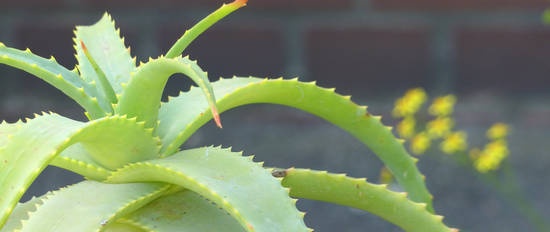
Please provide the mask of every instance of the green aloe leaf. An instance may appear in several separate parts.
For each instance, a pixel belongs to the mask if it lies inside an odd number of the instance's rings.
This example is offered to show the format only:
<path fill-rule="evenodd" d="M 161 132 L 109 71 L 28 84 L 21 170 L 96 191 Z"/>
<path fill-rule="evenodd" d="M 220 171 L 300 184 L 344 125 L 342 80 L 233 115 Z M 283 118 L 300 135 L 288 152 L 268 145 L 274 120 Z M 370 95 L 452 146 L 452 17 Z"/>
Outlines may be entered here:
<path fill-rule="evenodd" d="M 19 130 L 24 124 L 20 119 L 19 121 L 18 121 L 14 123 L 7 123 L 6 121 L 2 121 L 0 124 L 0 148 L 4 146 L 8 143 L 9 139 L 9 135 L 10 136 Z"/>
<path fill-rule="evenodd" d="M 29 50 L 23 51 L 16 49 L 7 47 L 2 43 L 0 43 L 0 63 L 8 65 L 22 70 L 34 75 L 50 84 L 64 93 L 75 101 L 87 111 L 92 118 L 98 118 L 104 116 L 106 111 L 108 111 L 109 106 L 105 104 L 101 105 L 104 101 L 98 93 L 94 83 L 89 83 L 79 77 L 75 70 L 71 71 L 58 64 L 54 58 L 46 59 L 34 54 Z"/>
<path fill-rule="evenodd" d="M 191 191 L 185 190 L 158 198 L 136 211 L 118 220 L 119 222 L 137 225 L 152 231 L 177 231 L 184 232 L 207 231 L 230 231 L 232 232 L 245 231 L 238 222 L 224 211 L 203 197 Z"/>
<path fill-rule="evenodd" d="M 186 75 L 194 81 L 200 88 L 209 105 L 212 112 L 214 112 L 216 123 L 221 127 L 215 103 L 215 99 L 212 88 L 206 73 L 195 62 L 190 60 L 186 57 L 168 58 L 160 57 L 139 66 L 136 72 L 132 74 L 132 77 L 119 101 L 116 110 L 116 114 L 125 115 L 129 117 L 137 117 L 138 120 L 145 122 L 146 127 L 155 127 L 158 119 L 158 110 L 160 106 L 161 99 L 164 88 L 170 76 L 176 73 L 181 73 Z"/>
<path fill-rule="evenodd" d="M 365 106 L 360 106 L 352 102 L 349 97 L 337 95 L 333 89 L 320 88 L 313 83 L 305 83 L 295 80 L 285 80 L 281 79 L 273 80 L 254 78 L 234 78 L 232 79 L 223 79 L 212 84 L 218 98 L 217 105 L 221 112 L 246 104 L 263 103 L 280 104 L 300 109 L 318 116 L 340 127 L 356 137 L 374 151 L 393 173 L 399 183 L 408 193 L 410 198 L 417 202 L 426 203 L 429 211 L 433 211 L 432 204 L 432 198 L 426 187 L 423 176 L 416 167 L 417 160 L 409 155 L 403 146 L 401 141 L 395 138 L 390 128 L 383 125 L 378 116 L 374 116 L 368 113 Z M 207 112 L 208 106 L 200 97 L 200 93 L 195 88 L 189 91 L 171 99 L 161 106 L 159 113 L 160 124 L 157 130 L 163 144 L 162 152 L 164 156 L 170 155 L 199 128 L 212 118 Z"/>
<path fill-rule="evenodd" d="M 128 119 L 118 116 L 108 117 L 85 123 L 76 121 L 53 114 L 47 114 L 42 116 L 38 116 L 24 124 L 12 134 L 8 135 L 4 146 L 0 147 L 0 191 L 2 195 L 0 199 L 0 208 L 4 210 L 0 214 L 0 226 L 4 224 L 6 219 L 16 203 L 32 182 L 45 167 L 60 153 L 73 144 L 80 143 L 93 160 L 100 164 L 102 168 L 113 169 L 128 163 L 158 157 L 159 140 L 154 138 L 150 129 L 144 129 L 142 124 L 136 123 L 135 119 Z M 101 178 L 101 172 L 95 176 L 91 178 Z M 87 170 L 85 165 L 81 168 Z M 2 125 L 0 129 L 7 127 Z"/>
<path fill-rule="evenodd" d="M 0 227 L 0 232 L 10 232 L 20 230 L 22 226 L 22 221 L 29 219 L 29 213 L 35 211 L 38 205 L 42 204 L 42 200 L 48 195 L 46 194 L 39 197 L 34 197 L 30 200 L 26 202 L 22 203 L 18 203 L 9 217 L 6 223 L 3 227 Z"/>
<path fill-rule="evenodd" d="M 105 13 L 101 19 L 93 25 L 89 26 L 77 26 L 75 32 L 75 45 L 76 55 L 78 62 L 78 68 L 83 78 L 88 81 L 97 83 L 98 89 L 103 95 L 108 100 L 112 103 L 116 103 L 116 94 L 121 94 L 123 90 L 122 85 L 129 81 L 131 72 L 135 71 L 136 67 L 135 60 L 131 57 L 129 49 L 125 47 L 124 41 L 120 36 L 120 32 L 115 27 L 114 23 L 109 14 Z"/>
<path fill-rule="evenodd" d="M 142 182 L 165 182 L 181 186 L 197 193 L 213 202 L 230 214 L 248 231 L 308 231 L 303 221 L 303 214 L 296 209 L 294 200 L 289 197 L 287 190 L 281 187 L 281 183 L 259 164 L 253 162 L 251 157 L 244 157 L 239 154 L 226 149 L 207 147 L 182 151 L 166 158 L 140 162 L 130 164 L 116 171 L 106 182 L 111 183 Z"/>
<path fill-rule="evenodd" d="M 49 164 L 55 166 L 74 172 L 86 177 L 87 179 L 100 181 L 105 179 L 111 174 L 109 169 L 103 167 L 100 163 L 93 159 L 92 155 L 88 152 L 83 144 L 79 143 L 72 145 L 68 147 L 52 160 Z"/>
<path fill-rule="evenodd" d="M 347 206 L 364 210 L 379 216 L 409 232 L 431 232 L 458 231 L 455 229 L 451 229 L 444 225 L 442 221 L 443 217 L 431 214 L 426 208 L 426 204 L 413 202 L 406 198 L 406 193 L 399 193 L 388 190 L 385 185 L 375 185 L 367 182 L 365 178 L 361 179 L 348 177 L 343 174 L 332 174 L 325 171 L 316 171 L 305 169 L 296 169 L 293 168 L 285 170 L 276 170 L 273 175 L 282 177 L 282 185 L 290 189 L 290 195 L 294 197 L 323 201 Z"/>
<path fill-rule="evenodd" d="M 29 219 L 22 222 L 22 232 L 49 231 L 53 232 L 60 231 L 100 231 L 104 227 L 117 220 L 117 218 L 132 212 L 160 196 L 170 188 L 170 185 L 155 183 L 106 184 L 93 181 L 84 181 L 79 183 L 59 190 L 54 192 L 43 199 L 43 203 L 37 207 L 36 211 L 30 213 Z M 92 197 L 82 197 L 84 196 L 94 196 Z"/>
<path fill-rule="evenodd" d="M 181 55 L 183 51 L 187 48 L 187 46 L 206 30 L 218 21 L 234 11 L 246 5 L 247 0 L 237 0 L 229 4 L 224 4 L 218 9 L 203 19 L 182 35 L 168 51 L 165 56 L 169 58 L 174 58 Z"/>

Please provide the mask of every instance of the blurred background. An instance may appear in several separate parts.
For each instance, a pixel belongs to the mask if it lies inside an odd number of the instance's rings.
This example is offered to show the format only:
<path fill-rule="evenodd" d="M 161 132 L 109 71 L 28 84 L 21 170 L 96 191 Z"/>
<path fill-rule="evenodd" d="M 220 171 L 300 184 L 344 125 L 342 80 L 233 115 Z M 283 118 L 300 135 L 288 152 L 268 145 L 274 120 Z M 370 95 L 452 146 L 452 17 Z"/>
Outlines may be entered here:
<path fill-rule="evenodd" d="M 457 95 L 456 126 L 468 132 L 470 145 L 483 146 L 485 130 L 493 123 L 499 121 L 510 124 L 510 162 L 525 195 L 545 217 L 550 220 L 550 187 L 547 180 L 550 164 L 550 103 L 550 28 L 542 23 L 542 13 L 550 4 L 545 0 L 305 0 L 249 0 L 248 6 L 230 15 L 200 37 L 186 51 L 215 80 L 220 77 L 243 76 L 299 78 L 304 81 L 316 81 L 322 87 L 336 87 L 336 92 L 347 95 L 360 104 L 368 105 L 371 113 L 385 116 L 384 123 L 390 125 L 396 124 L 390 117 L 394 101 L 410 88 L 423 86 L 431 96 L 453 93 Z M 171 45 L 185 30 L 222 4 L 223 0 L 123 0 L 113 1 L 81 0 L 0 0 L 0 40 L 8 46 L 23 49 L 27 48 L 44 57 L 55 56 L 60 63 L 69 68 L 74 67 L 72 32 L 75 25 L 89 25 L 98 20 L 105 11 L 111 13 L 137 60 L 142 62 L 166 52 Z M 353 137 L 317 118 L 285 107 L 260 105 L 245 107 L 222 114 L 223 131 L 208 124 L 186 143 L 185 148 L 212 144 L 230 146 L 247 154 L 256 154 L 256 161 L 265 161 L 267 166 L 312 168 L 346 173 L 355 177 L 368 177 L 370 181 L 377 182 L 382 163 L 372 153 Z M 427 177 L 427 185 L 433 195 L 436 212 L 445 216 L 445 224 L 467 231 L 535 231 L 519 211 L 469 170 L 457 164 L 453 159 L 435 150 L 419 158 L 419 168 Z M 51 110 L 75 119 L 84 120 L 82 109 L 54 88 L 27 74 L 3 65 L 0 69 L 0 118 L 12 122 L 22 117 L 30 117 L 35 112 Z M 297 207 L 307 212 L 306 223 L 317 231 L 401 231 L 390 224 L 370 214 L 348 208 L 301 200 Z M 54 168 L 48 168 L 23 199 L 82 179 L 76 175 Z M 179 76 L 171 79 L 165 94 L 172 95 L 189 88 L 190 81 Z"/>

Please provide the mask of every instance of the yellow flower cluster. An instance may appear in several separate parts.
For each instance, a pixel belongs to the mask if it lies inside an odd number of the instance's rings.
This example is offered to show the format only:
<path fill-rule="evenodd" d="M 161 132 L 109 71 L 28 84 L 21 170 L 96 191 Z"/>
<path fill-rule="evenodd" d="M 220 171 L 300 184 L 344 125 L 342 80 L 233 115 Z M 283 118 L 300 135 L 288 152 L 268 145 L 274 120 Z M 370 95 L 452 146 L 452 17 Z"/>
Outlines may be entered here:
<path fill-rule="evenodd" d="M 410 116 L 414 115 L 420 108 L 426 100 L 427 96 L 425 91 L 421 88 L 416 88 L 407 91 L 404 96 L 396 100 L 394 109 L 392 113 L 394 117 L 399 118 Z"/>
<path fill-rule="evenodd" d="M 470 152 L 470 156 L 474 162 L 474 166 L 479 172 L 484 173 L 491 171 L 497 170 L 504 159 L 508 156 L 509 152 L 507 144 L 506 138 L 508 131 L 508 126 L 502 123 L 495 123 L 487 132 L 487 137 L 492 141 L 486 145 L 483 150 L 475 149 Z"/>
<path fill-rule="evenodd" d="M 440 140 L 439 149 L 446 154 L 464 154 L 468 150 L 467 135 L 465 131 L 454 131 L 455 122 L 452 116 L 456 102 L 456 96 L 452 95 L 447 95 L 435 98 L 429 106 L 427 112 L 434 118 L 426 123 L 423 130 L 417 131 L 418 125 L 415 117 L 423 105 L 428 99 L 426 92 L 420 88 L 415 88 L 406 92 L 404 96 L 400 98 L 396 102 L 391 115 L 402 120 L 396 126 L 398 135 L 409 143 L 409 147 L 412 153 L 418 155 L 425 153 L 431 146 L 434 141 Z M 507 157 L 509 152 L 507 145 L 506 138 L 508 131 L 508 126 L 503 123 L 495 123 L 487 132 L 487 137 L 490 141 L 482 150 L 475 148 L 470 151 L 470 156 L 474 166 L 478 171 L 483 173 L 498 169 L 502 161 Z"/>
<path fill-rule="evenodd" d="M 459 132 L 454 132 L 452 133 L 444 139 L 440 146 L 441 149 L 444 153 L 449 154 L 454 154 L 456 153 L 465 151 L 467 148 L 467 137 L 466 133 L 462 131 L 457 131 Z"/>
<path fill-rule="evenodd" d="M 436 116 L 441 117 L 447 116 L 452 114 L 454 110 L 454 106 L 456 102 L 456 97 L 453 95 L 448 95 L 444 96 L 435 98 L 431 106 L 429 107 L 428 112 L 432 115 Z"/>

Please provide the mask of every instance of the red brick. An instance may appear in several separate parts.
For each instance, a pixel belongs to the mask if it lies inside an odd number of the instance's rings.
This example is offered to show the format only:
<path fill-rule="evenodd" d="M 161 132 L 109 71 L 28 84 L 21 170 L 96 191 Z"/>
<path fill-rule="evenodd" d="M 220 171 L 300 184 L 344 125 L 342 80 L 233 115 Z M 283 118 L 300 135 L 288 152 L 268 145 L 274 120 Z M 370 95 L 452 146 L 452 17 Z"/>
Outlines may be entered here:
<path fill-rule="evenodd" d="M 351 0 L 301 0 L 297 1 L 293 0 L 249 0 L 246 8 L 276 10 L 295 10 L 299 9 L 303 10 L 308 9 L 342 9 L 351 7 Z M 184 1 L 178 0 L 158 0 L 154 1 L 146 0 L 124 0 L 110 1 L 104 0 L 100 1 L 92 0 L 84 0 L 85 4 L 89 6 L 102 7 L 145 7 L 143 6 L 152 7 L 178 7 L 201 6 L 216 8 L 224 3 L 228 3 L 233 2 L 230 0 L 188 0 Z"/>
<path fill-rule="evenodd" d="M 375 9 L 392 10 L 485 10 L 508 9 L 516 9 L 537 8 L 542 9 L 549 6 L 549 2 L 546 0 L 462 0 L 458 1 L 454 0 L 373 0 L 371 4 Z"/>
<path fill-rule="evenodd" d="M 1 4 L 3 8 L 4 7 L 26 7 L 30 8 L 49 7 L 58 7 L 63 5 L 65 1 L 61 0 L 2 0 Z"/>
<path fill-rule="evenodd" d="M 273 77 L 277 77 L 281 75 L 283 68 L 283 61 L 284 57 L 282 40 L 278 30 L 272 29 L 263 29 L 251 26 L 252 27 L 217 27 L 207 31 L 196 39 L 183 54 L 189 54 L 193 60 L 198 60 L 199 64 L 204 70 L 208 72 L 211 79 L 218 79 L 220 76 L 225 77 L 231 77 L 234 75 L 244 76 Z M 190 27 L 190 25 L 181 26 L 173 25 L 174 26 L 162 28 L 159 35 L 160 46 L 162 50 L 164 54 L 169 48 L 181 35 L 184 30 Z"/>
<path fill-rule="evenodd" d="M 550 86 L 550 61 L 549 57 L 550 53 L 550 29 L 529 28 L 463 28 L 458 31 L 456 36 L 457 56 L 457 70 L 458 78 L 456 85 L 460 91 L 483 90 L 488 89 L 505 93 L 548 93 L 548 86 Z"/>
<path fill-rule="evenodd" d="M 248 6 L 252 8 L 265 9 L 283 9 L 287 10 L 304 9 L 330 9 L 332 10 L 337 9 L 341 9 L 350 8 L 352 4 L 352 0 L 290 0 L 249 0 Z"/>
<path fill-rule="evenodd" d="M 386 93 L 394 91 L 402 91 L 407 88 L 421 85 L 425 87 L 429 72 L 429 51 L 428 47 L 429 39 L 427 31 L 420 29 L 377 29 L 373 28 L 337 29 L 317 29 L 310 32 L 307 36 L 307 60 L 310 79 L 317 80 L 321 86 L 330 87 L 335 87 L 339 93 L 369 96 L 373 94 Z"/>
<path fill-rule="evenodd" d="M 107 7 L 111 8 L 113 7 L 122 8 L 145 7 L 156 7 L 160 8 L 164 7 L 168 8 L 173 7 L 198 6 L 206 6 L 215 8 L 217 6 L 221 6 L 224 2 L 227 3 L 231 2 L 231 0 L 184 0 L 186 1 L 178 0 L 157 0 L 153 1 L 149 0 L 119 0 L 115 1 L 107 0 L 83 0 L 84 5 L 88 6 L 99 7 Z M 186 8 L 181 8 L 183 12 Z"/>

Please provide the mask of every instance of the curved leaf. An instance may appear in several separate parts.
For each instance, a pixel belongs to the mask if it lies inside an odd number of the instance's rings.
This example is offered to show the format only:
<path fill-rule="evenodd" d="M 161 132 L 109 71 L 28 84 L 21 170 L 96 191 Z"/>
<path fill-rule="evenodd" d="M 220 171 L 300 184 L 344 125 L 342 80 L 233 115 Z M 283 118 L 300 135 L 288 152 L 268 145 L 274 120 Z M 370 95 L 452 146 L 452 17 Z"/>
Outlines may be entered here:
<path fill-rule="evenodd" d="M 186 57 L 178 57 L 172 59 L 161 57 L 141 65 L 136 72 L 132 74 L 131 80 L 120 98 L 116 110 L 116 114 L 125 115 L 129 117 L 137 117 L 138 120 L 145 122 L 146 127 L 155 127 L 157 123 L 158 111 L 160 104 L 163 91 L 169 77 L 176 73 L 181 73 L 186 75 L 194 81 L 200 88 L 210 106 L 211 111 L 214 112 L 214 118 L 217 124 L 221 127 L 215 104 L 215 99 L 212 88 L 208 79 L 206 72 L 202 71 L 196 62 L 191 61 Z"/>
<path fill-rule="evenodd" d="M 366 107 L 357 105 L 347 97 L 336 94 L 333 89 L 320 88 L 313 83 L 305 83 L 294 80 L 285 80 L 281 79 L 273 80 L 253 78 L 235 78 L 231 79 L 223 79 L 212 84 L 218 99 L 217 104 L 221 112 L 243 105 L 257 103 L 264 103 L 279 104 L 294 107 L 318 116 L 340 127 L 356 137 L 374 151 L 393 173 L 397 180 L 409 194 L 413 201 L 426 203 L 429 210 L 433 212 L 432 203 L 432 198 L 425 185 L 424 178 L 416 167 L 416 159 L 410 156 L 403 146 L 401 140 L 396 139 L 390 128 L 383 125 L 380 121 L 380 117 L 371 115 L 366 111 Z M 171 154 L 178 149 L 181 144 L 210 119 L 211 115 L 207 113 L 207 104 L 200 98 L 197 89 L 191 89 L 190 91 L 173 98 L 161 106 L 159 113 L 160 124 L 157 131 L 163 143 L 162 152 L 164 156 Z"/>
<path fill-rule="evenodd" d="M 16 49 L 7 47 L 0 42 L 0 62 L 13 67 L 20 69 L 36 76 L 42 79 L 64 93 L 75 101 L 87 111 L 92 118 L 99 118 L 105 115 L 110 106 L 105 104 L 105 101 L 97 93 L 96 86 L 92 83 L 88 83 L 79 77 L 75 71 L 70 71 L 57 63 L 54 58 L 48 59 L 43 58 L 34 54 L 29 50 L 23 51 Z"/>
<path fill-rule="evenodd" d="M 173 58 L 181 55 L 185 48 L 201 34 L 210 27 L 218 21 L 234 11 L 246 5 L 247 0 L 236 0 L 229 4 L 224 4 L 218 9 L 203 19 L 195 25 L 190 29 L 185 32 L 168 51 L 165 56 L 169 58 Z"/>
<path fill-rule="evenodd" d="M 110 170 L 107 169 L 95 160 L 94 160 L 90 154 L 82 144 L 79 143 L 71 145 L 64 150 L 52 160 L 49 164 L 55 166 L 74 172 L 86 177 L 86 179 L 99 181 L 107 178 L 111 174 Z"/>
<path fill-rule="evenodd" d="M 135 59 L 132 59 L 129 49 L 125 47 L 124 41 L 120 36 L 120 31 L 115 28 L 114 22 L 109 14 L 105 13 L 101 19 L 93 25 L 89 26 L 77 26 L 75 32 L 75 47 L 78 64 L 78 68 L 83 78 L 90 82 L 94 81 L 99 84 L 98 90 L 104 94 L 106 98 L 111 98 L 113 94 L 121 94 L 123 90 L 122 84 L 126 84 L 130 78 L 130 73 L 136 70 Z M 98 68 L 106 76 L 102 76 L 94 67 L 96 62 Z M 82 42 L 87 49 L 87 53 L 81 45 Z M 87 57 L 86 53 L 90 54 Z"/>
<path fill-rule="evenodd" d="M 434 215 L 426 210 L 426 204 L 413 202 L 406 198 L 406 193 L 398 193 L 388 190 L 385 185 L 376 185 L 368 183 L 365 179 L 360 179 L 348 177 L 343 174 L 332 174 L 325 171 L 317 171 L 291 168 L 286 170 L 278 170 L 273 172 L 274 176 L 282 177 L 282 185 L 290 189 L 290 195 L 294 197 L 323 201 L 347 206 L 364 210 L 379 216 L 409 232 L 431 232 L 458 231 L 455 229 L 451 229 L 444 225 L 442 221 L 443 217 Z"/>
<path fill-rule="evenodd" d="M 177 231 L 184 232 L 207 231 L 230 231 L 232 232 L 245 231 L 238 222 L 224 211 L 211 202 L 191 191 L 184 190 L 179 192 L 158 198 L 136 211 L 118 220 L 120 222 L 147 228 L 152 231 Z"/>
<path fill-rule="evenodd" d="M 210 200 L 230 214 L 248 231 L 308 231 L 303 221 L 303 214 L 298 211 L 295 206 L 295 200 L 289 198 L 287 190 L 281 187 L 280 182 L 272 177 L 270 173 L 259 165 L 251 161 L 251 157 L 242 157 L 240 153 L 235 153 L 225 149 L 208 147 L 182 151 L 166 158 L 146 161 L 130 164 L 116 171 L 106 182 L 113 183 L 156 181 L 171 183 L 191 190 Z"/>
<path fill-rule="evenodd" d="M 29 219 L 22 223 L 22 232 L 29 231 L 33 232 L 38 231 L 100 231 L 101 228 L 115 221 L 118 217 L 122 216 L 139 208 L 157 198 L 171 187 L 170 185 L 154 183 L 105 184 L 93 181 L 84 181 L 77 184 L 58 190 L 47 196 L 37 210 L 31 213 Z M 92 197 L 82 197 L 84 196 L 94 196 Z"/>
<path fill-rule="evenodd" d="M 4 146 L 0 148 L 0 193 L 0 209 L 3 209 L 0 216 L 0 226 L 4 224 L 6 219 L 16 203 L 32 182 L 54 157 L 71 145 L 79 143 L 83 146 L 91 157 L 105 168 L 117 168 L 127 163 L 151 158 L 157 156 L 158 146 L 158 140 L 153 139 L 151 130 L 142 129 L 144 125 L 136 124 L 134 119 L 127 119 L 118 116 L 108 117 L 85 123 L 76 121 L 55 114 L 38 116 L 24 124 L 13 134 L 7 136 L 8 140 Z"/>

